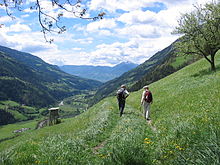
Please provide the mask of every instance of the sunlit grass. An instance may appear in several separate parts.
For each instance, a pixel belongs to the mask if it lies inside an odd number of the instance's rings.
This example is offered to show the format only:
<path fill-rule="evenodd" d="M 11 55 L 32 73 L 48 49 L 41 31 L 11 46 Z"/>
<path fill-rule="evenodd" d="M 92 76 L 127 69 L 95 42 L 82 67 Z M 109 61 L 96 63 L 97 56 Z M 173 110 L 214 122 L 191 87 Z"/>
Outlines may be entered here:
<path fill-rule="evenodd" d="M 216 58 L 217 71 L 214 73 L 209 71 L 209 64 L 204 60 L 199 61 L 165 78 L 150 85 L 150 89 L 154 97 L 154 102 L 151 108 L 152 112 L 151 116 L 152 122 L 150 126 L 141 115 L 140 101 L 142 90 L 132 93 L 127 99 L 124 116 L 119 117 L 116 97 L 110 97 L 103 100 L 82 114 L 73 118 L 66 119 L 60 124 L 34 131 L 30 131 L 23 135 L 7 141 L 0 143 L 0 163 L 5 164 L 109 164 L 194 164 L 219 164 L 220 156 L 220 144 L 219 140 L 220 132 L 220 59 L 218 55 Z"/>
<path fill-rule="evenodd" d="M 17 134 L 13 133 L 13 131 L 23 128 L 31 128 L 32 130 L 35 129 L 36 125 L 36 121 L 29 121 L 27 122 L 21 122 L 14 124 L 10 124 L 3 126 L 0 127 L 0 140 L 7 138 L 9 138 L 16 135 Z"/>

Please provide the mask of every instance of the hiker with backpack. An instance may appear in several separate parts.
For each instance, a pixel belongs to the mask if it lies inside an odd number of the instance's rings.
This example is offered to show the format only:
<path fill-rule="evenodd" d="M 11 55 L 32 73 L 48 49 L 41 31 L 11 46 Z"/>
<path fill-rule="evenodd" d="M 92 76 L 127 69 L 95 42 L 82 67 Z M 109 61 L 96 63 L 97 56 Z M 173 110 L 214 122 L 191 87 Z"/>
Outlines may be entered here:
<path fill-rule="evenodd" d="M 125 85 L 121 85 L 121 87 L 117 92 L 118 106 L 119 104 L 120 118 L 122 116 L 125 106 L 125 101 L 128 96 L 129 96 L 129 92 L 126 90 L 126 86 Z"/>
<path fill-rule="evenodd" d="M 144 112 L 144 116 L 147 121 L 151 120 L 150 119 L 150 104 L 154 103 L 153 102 L 153 97 L 151 91 L 150 91 L 148 86 L 144 86 L 143 88 L 144 90 L 142 94 L 141 103 L 141 105 L 143 105 Z"/>

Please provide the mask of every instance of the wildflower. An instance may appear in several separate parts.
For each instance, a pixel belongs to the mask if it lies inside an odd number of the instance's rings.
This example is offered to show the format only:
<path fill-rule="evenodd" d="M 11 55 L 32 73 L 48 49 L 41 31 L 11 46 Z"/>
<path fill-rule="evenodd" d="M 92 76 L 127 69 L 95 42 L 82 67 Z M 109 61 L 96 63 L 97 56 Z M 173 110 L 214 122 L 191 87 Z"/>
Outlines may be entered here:
<path fill-rule="evenodd" d="M 97 155 L 102 158 L 106 158 L 108 156 L 101 154 Z"/>
<path fill-rule="evenodd" d="M 35 161 L 36 164 L 40 164 L 40 161 L 36 160 L 38 161 Z"/>
<path fill-rule="evenodd" d="M 181 147 L 177 145 L 176 148 L 177 149 L 181 151 L 185 149 L 183 148 L 181 148 Z"/>
<path fill-rule="evenodd" d="M 149 144 L 153 143 L 154 142 L 150 141 L 150 138 L 145 138 L 144 141 L 144 143 Z"/>
<path fill-rule="evenodd" d="M 153 142 L 147 141 L 143 142 L 147 144 L 149 144 Z"/>

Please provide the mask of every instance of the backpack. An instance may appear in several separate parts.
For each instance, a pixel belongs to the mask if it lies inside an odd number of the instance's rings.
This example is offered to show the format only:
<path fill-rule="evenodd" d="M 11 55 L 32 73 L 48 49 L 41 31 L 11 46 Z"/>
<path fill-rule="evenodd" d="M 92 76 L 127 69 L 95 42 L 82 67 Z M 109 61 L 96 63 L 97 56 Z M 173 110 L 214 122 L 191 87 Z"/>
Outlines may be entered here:
<path fill-rule="evenodd" d="M 125 99 L 125 89 L 122 88 L 118 90 L 117 93 L 117 97 L 120 101 L 121 100 Z"/>
<path fill-rule="evenodd" d="M 153 101 L 153 97 L 151 92 L 150 91 L 146 91 L 145 94 L 145 101 L 149 103 L 151 103 Z"/>

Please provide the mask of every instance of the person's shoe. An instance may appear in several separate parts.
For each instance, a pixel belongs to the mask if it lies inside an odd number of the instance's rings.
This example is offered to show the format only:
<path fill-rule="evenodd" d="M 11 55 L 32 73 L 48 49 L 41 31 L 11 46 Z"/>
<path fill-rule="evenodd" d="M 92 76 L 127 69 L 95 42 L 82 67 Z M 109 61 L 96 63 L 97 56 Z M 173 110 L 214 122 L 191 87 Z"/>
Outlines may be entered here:
<path fill-rule="evenodd" d="M 147 118 L 147 121 L 152 120 L 149 118 Z"/>

